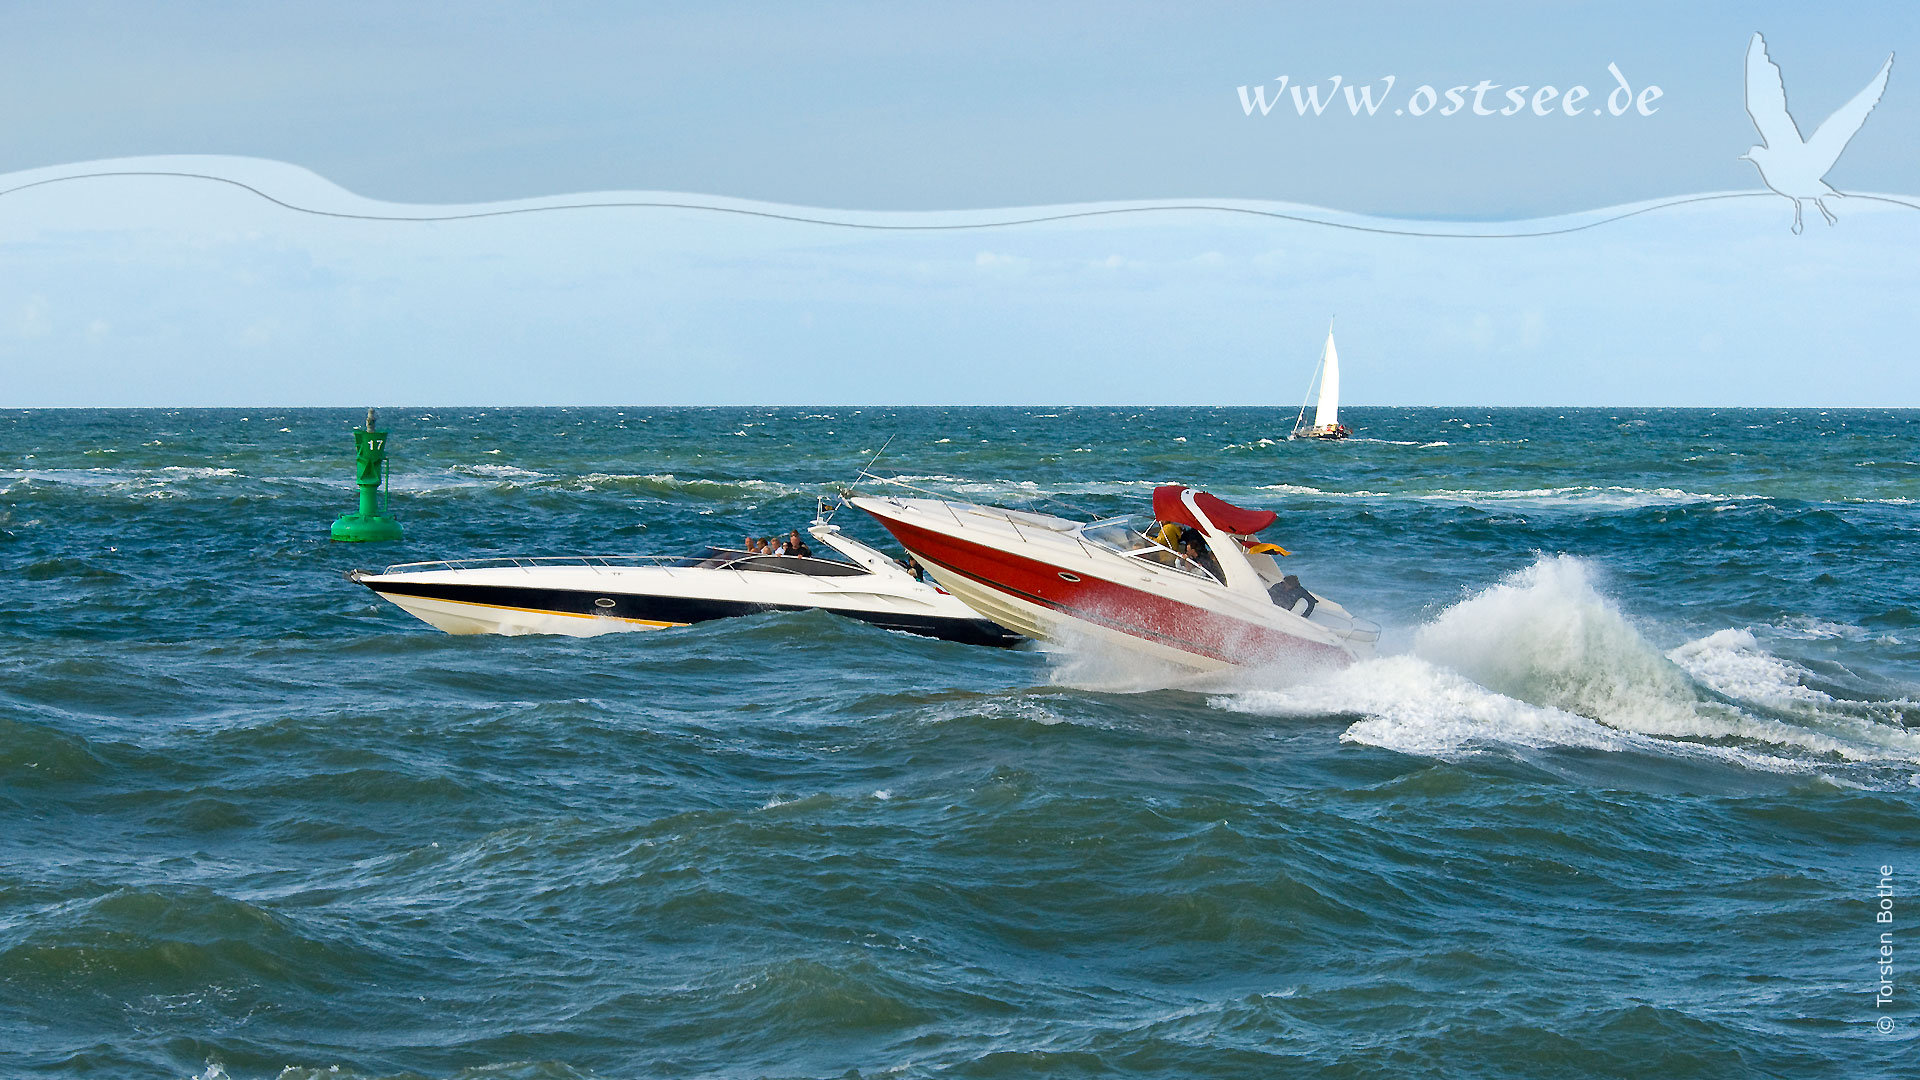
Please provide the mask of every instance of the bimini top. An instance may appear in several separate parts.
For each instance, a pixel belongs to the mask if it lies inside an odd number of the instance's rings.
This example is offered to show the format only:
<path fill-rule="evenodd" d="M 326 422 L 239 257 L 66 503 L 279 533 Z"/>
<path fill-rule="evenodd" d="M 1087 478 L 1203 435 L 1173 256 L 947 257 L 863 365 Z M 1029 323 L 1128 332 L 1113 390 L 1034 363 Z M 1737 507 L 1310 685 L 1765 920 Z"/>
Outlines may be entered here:
<path fill-rule="evenodd" d="M 1194 492 L 1194 502 L 1217 528 L 1233 534 L 1252 535 L 1272 525 L 1277 519 L 1277 513 L 1270 511 L 1251 510 L 1235 506 L 1204 492 Z M 1182 485 L 1169 484 L 1156 487 L 1153 493 L 1152 505 L 1155 518 L 1161 521 L 1182 524 L 1197 528 L 1202 528 L 1180 497 L 1187 489 Z"/>

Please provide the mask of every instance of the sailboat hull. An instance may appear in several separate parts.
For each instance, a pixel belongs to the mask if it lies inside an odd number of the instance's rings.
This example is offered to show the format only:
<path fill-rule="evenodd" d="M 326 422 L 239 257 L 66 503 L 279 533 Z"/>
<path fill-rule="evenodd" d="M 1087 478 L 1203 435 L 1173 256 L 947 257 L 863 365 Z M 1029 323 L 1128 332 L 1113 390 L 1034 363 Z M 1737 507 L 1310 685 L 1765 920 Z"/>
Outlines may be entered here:
<path fill-rule="evenodd" d="M 1292 437 L 1303 439 L 1316 439 L 1325 441 L 1342 440 L 1350 437 L 1352 431 L 1343 425 L 1335 425 L 1330 427 L 1312 428 L 1295 433 Z"/>

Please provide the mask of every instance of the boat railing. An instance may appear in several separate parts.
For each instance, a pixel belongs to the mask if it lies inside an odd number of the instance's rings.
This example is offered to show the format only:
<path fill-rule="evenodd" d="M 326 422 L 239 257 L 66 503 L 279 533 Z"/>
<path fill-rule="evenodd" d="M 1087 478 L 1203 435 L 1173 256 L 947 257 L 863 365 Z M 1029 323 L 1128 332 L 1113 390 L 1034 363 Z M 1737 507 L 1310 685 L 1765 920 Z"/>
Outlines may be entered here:
<path fill-rule="evenodd" d="M 643 555 L 594 555 L 590 556 L 510 556 L 428 561 L 388 565 L 385 574 L 415 573 L 451 570 L 530 568 L 544 566 L 584 566 L 592 568 L 683 566 L 688 562 L 685 556 Z"/>
<path fill-rule="evenodd" d="M 537 567 L 584 567 L 596 571 L 619 568 L 707 569 L 783 573 L 809 577 L 857 576 L 869 572 L 853 563 L 804 556 L 766 555 L 731 549 L 713 548 L 708 556 L 624 555 L 557 556 L 511 556 L 431 561 L 389 565 L 385 574 L 396 574 L 485 569 L 515 569 L 530 570 Z"/>
<path fill-rule="evenodd" d="M 943 492 L 891 477 L 885 477 L 863 471 L 858 479 L 866 479 L 915 492 L 941 504 L 959 527 L 966 527 L 960 513 L 1008 523 L 1022 539 L 1021 526 L 1059 533 L 1069 533 L 1084 523 L 1060 515 L 988 505 L 957 498 Z M 1055 506 L 1082 514 L 1088 519 L 1099 520 L 1101 515 L 1056 497 L 1020 494 L 1018 498 L 1030 505 Z"/>

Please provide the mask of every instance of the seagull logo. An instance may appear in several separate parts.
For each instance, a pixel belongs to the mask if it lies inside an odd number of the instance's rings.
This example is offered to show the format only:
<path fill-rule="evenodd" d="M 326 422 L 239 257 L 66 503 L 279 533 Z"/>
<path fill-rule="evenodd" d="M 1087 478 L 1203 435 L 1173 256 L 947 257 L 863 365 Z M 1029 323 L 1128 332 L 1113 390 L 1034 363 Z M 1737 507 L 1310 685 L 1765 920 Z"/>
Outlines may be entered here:
<path fill-rule="evenodd" d="M 1893 60 L 1891 53 L 1873 81 L 1820 125 L 1811 138 L 1803 138 L 1788 109 L 1781 71 L 1769 58 L 1763 36 L 1756 31 L 1747 50 L 1745 69 L 1745 107 L 1763 142 L 1740 157 L 1754 164 L 1768 188 L 1794 202 L 1793 234 L 1803 232 L 1802 202 L 1812 200 L 1830 227 L 1837 220 L 1823 200 L 1842 196 L 1822 179 L 1883 96 Z"/>

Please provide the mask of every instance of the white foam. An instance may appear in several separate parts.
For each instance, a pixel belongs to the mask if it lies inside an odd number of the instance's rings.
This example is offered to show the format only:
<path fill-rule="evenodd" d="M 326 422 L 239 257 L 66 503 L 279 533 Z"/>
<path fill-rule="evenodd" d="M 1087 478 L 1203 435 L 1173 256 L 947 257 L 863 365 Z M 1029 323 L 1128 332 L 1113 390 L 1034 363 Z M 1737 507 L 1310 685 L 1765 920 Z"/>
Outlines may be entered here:
<path fill-rule="evenodd" d="M 1489 691 L 1466 678 L 1414 656 L 1394 656 L 1361 663 L 1326 678 L 1288 688 L 1253 691 L 1214 700 L 1216 704 L 1234 711 L 1299 718 L 1357 713 L 1365 716 L 1343 732 L 1341 739 L 1442 758 L 1494 743 L 1534 747 L 1581 746 L 1606 750 L 1622 749 L 1618 734 L 1592 720 L 1554 708 L 1544 708 Z"/>
<path fill-rule="evenodd" d="M 1488 689 L 1532 703 L 1562 709 L 1619 726 L 1690 734 L 1694 693 L 1683 672 L 1659 654 L 1595 586 L 1590 563 L 1565 555 L 1541 557 L 1524 569 L 1449 608 L 1415 633 L 1415 653 L 1464 675 Z"/>
<path fill-rule="evenodd" d="M 1747 630 L 1725 630 L 1683 645 L 1664 656 L 1595 585 L 1595 568 L 1577 557 L 1548 556 L 1443 611 L 1414 634 L 1414 655 L 1379 659 L 1298 686 L 1247 692 L 1215 700 L 1224 709 L 1288 716 L 1361 714 L 1342 739 L 1443 758 L 1499 745 L 1535 748 L 1558 746 L 1709 757 L 1767 771 L 1809 771 L 1841 761 L 1908 766 L 1920 763 L 1920 737 L 1880 717 L 1902 704 L 1841 702 L 1802 683 L 1807 670 L 1766 652 Z"/>
<path fill-rule="evenodd" d="M 1257 490 L 1274 492 L 1284 494 L 1307 495 L 1337 495 L 1342 493 L 1330 493 L 1314 487 L 1284 483 L 1273 484 L 1260 486 Z"/>
<path fill-rule="evenodd" d="M 1615 486 L 1574 486 L 1522 489 L 1436 489 L 1421 491 L 1376 491 L 1372 490 L 1332 491 L 1286 484 L 1260 486 L 1257 490 L 1367 500 L 1411 500 L 1428 502 L 1477 504 L 1488 503 L 1546 508 L 1571 507 L 1590 507 L 1600 509 L 1636 509 L 1654 506 L 1674 506 L 1710 502 L 1739 501 L 1753 497 L 1694 492 L 1673 488 L 1646 489 Z"/>
<path fill-rule="evenodd" d="M 1834 639 L 1859 640 L 1868 637 L 1870 632 L 1862 627 L 1806 616 L 1795 616 L 1782 620 L 1772 628 L 1777 636 L 1805 640 L 1827 640 Z"/>
<path fill-rule="evenodd" d="M 490 463 L 472 464 L 461 464 L 452 466 L 450 471 L 457 473 L 488 478 L 510 479 L 541 478 L 546 474 L 509 465 Z"/>
<path fill-rule="evenodd" d="M 1191 668 L 1162 661 L 1110 643 L 1091 634 L 1076 634 L 1069 628 L 1056 631 L 1054 640 L 1041 642 L 1039 646 L 1049 660 L 1049 680 L 1054 685 L 1101 693 L 1142 693 L 1165 689 L 1191 689 L 1198 677 Z"/>
<path fill-rule="evenodd" d="M 84 469 L 0 470 L 0 479 L 116 489 L 139 489 L 186 480 L 227 478 L 240 475 L 236 469 L 188 466 L 165 466 L 155 470 L 139 470 L 120 468 L 97 467 Z"/>
<path fill-rule="evenodd" d="M 1700 639 L 1686 643 L 1669 652 L 1666 656 L 1700 683 L 1731 698 L 1760 703 L 1804 702 L 1832 702 L 1831 696 L 1803 685 L 1802 678 L 1810 673 L 1806 669 L 1768 653 L 1747 629 L 1725 629 Z"/>

